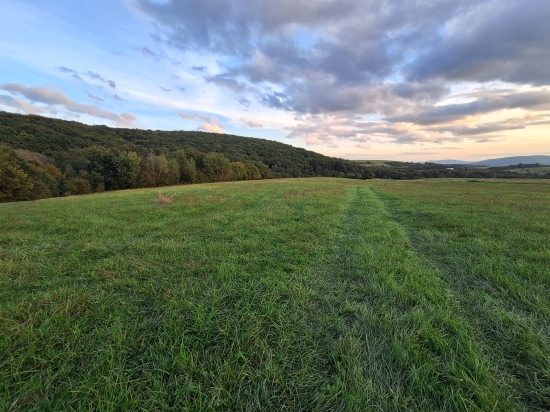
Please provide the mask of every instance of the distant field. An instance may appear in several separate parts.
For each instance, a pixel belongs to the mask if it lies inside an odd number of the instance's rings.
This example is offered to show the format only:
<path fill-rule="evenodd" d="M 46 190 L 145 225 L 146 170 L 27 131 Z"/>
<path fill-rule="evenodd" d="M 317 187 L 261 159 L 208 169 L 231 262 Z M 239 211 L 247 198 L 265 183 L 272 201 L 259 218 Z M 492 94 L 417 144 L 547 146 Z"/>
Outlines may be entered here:
<path fill-rule="evenodd" d="M 550 409 L 550 183 L 546 181 L 508 182 L 439 180 L 377 182 L 319 178 L 209 184 L 161 188 L 172 204 L 155 204 L 158 189 L 136 190 L 0 205 L 0 411 L 99 411 L 280 411 L 542 411 Z"/>
<path fill-rule="evenodd" d="M 550 173 L 550 166 L 545 166 L 541 167 L 536 167 L 520 169 L 510 169 L 511 172 L 516 173 L 522 174 L 533 173 L 538 173 L 543 174 Z"/>
<path fill-rule="evenodd" d="M 385 166 L 392 167 L 391 165 L 387 163 L 390 160 L 357 160 L 354 162 L 357 162 L 362 165 L 365 166 L 369 167 L 376 166 L 380 167 L 381 166 Z"/>

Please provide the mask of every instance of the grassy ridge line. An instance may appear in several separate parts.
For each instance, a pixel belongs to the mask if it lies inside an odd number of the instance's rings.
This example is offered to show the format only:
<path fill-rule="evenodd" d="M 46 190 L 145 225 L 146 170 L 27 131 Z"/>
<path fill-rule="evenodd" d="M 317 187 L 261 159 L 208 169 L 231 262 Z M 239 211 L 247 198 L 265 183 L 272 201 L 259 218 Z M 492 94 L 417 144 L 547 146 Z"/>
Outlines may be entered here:
<path fill-rule="evenodd" d="M 392 219 L 379 199 L 368 188 L 360 187 L 346 212 L 344 220 L 332 243 L 332 251 L 320 272 L 324 280 L 320 285 L 324 311 L 322 328 L 332 332 L 331 356 L 333 360 L 339 397 L 334 410 L 510 410 L 511 404 L 499 383 L 493 377 L 493 371 L 472 334 L 472 330 L 458 315 L 454 297 L 441 281 L 429 263 L 418 257 L 402 228 Z"/>
<path fill-rule="evenodd" d="M 419 254 L 432 263 L 459 304 L 460 314 L 468 322 L 481 346 L 484 354 L 497 370 L 495 376 L 501 383 L 503 391 L 519 403 L 513 410 L 547 410 L 550 405 L 550 311 L 548 267 L 550 263 L 547 247 L 549 229 L 547 215 L 550 194 L 545 185 L 498 185 L 490 189 L 469 185 L 467 191 L 451 187 L 439 187 L 434 191 L 433 186 L 422 183 L 408 187 L 392 188 L 380 187 L 380 195 L 388 205 L 392 215 L 410 235 Z M 527 209 L 531 209 L 532 213 L 519 213 Z"/>

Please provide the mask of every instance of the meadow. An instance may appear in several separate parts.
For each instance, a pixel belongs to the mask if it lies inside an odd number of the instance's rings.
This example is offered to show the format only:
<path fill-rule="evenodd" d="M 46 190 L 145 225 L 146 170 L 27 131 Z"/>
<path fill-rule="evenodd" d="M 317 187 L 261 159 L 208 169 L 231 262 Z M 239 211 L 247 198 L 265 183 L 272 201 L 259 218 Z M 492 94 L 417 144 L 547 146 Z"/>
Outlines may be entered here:
<path fill-rule="evenodd" d="M 550 409 L 550 181 L 477 181 L 442 179 L 385 182 L 324 178 L 234 182 L 166 187 L 161 192 L 171 203 L 157 204 L 158 189 L 139 189 L 0 205 L 0 411 L 239 411 L 243 410 L 368 411 L 541 411 Z"/>

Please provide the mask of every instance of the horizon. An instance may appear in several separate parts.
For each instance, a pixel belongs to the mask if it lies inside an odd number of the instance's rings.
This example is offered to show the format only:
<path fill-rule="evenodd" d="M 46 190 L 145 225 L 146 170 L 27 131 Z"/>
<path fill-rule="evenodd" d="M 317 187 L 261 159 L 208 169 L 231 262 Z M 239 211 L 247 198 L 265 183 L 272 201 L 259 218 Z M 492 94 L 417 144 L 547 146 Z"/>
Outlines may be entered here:
<path fill-rule="evenodd" d="M 385 0 L 367 3 L 360 1 L 233 1 L 165 0 L 100 0 L 90 5 L 61 0 L 53 4 L 45 0 L 2 0 L 4 10 L 0 18 L 0 110 L 110 126 L 163 130 L 198 130 L 274 140 L 330 156 L 354 160 L 391 160 L 415 162 L 451 159 L 474 162 L 494 158 L 550 154 L 550 56 L 548 52 L 550 3 L 537 1 L 449 0 L 433 4 L 404 0 L 397 3 Z"/>

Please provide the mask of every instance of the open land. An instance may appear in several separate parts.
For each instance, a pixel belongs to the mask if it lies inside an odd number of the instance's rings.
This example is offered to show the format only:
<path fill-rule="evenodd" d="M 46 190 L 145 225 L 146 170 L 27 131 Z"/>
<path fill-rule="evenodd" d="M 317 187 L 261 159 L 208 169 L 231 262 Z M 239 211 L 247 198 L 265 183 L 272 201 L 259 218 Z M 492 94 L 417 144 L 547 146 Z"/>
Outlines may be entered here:
<path fill-rule="evenodd" d="M 440 179 L 390 182 L 313 178 L 221 183 L 161 188 L 171 204 L 156 204 L 158 189 L 141 189 L 0 205 L 0 410 L 21 411 L 70 410 L 164 410 L 461 411 L 541 411 L 550 408 L 550 184 L 546 181 L 476 181 Z"/>

